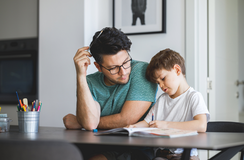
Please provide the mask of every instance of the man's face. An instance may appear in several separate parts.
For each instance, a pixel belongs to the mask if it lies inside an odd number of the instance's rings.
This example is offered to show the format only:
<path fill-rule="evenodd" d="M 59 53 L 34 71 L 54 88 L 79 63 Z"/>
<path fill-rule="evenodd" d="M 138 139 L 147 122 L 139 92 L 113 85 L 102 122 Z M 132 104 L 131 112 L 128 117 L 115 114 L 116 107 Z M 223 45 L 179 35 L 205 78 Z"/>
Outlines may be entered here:
<path fill-rule="evenodd" d="M 105 84 L 109 86 L 117 84 L 126 84 L 129 80 L 129 76 L 131 72 L 131 67 L 127 68 L 128 64 L 131 64 L 131 60 L 130 62 L 131 57 L 130 56 L 126 50 L 122 50 L 117 53 L 118 54 L 112 55 L 103 55 L 103 62 L 100 66 L 100 70 L 105 76 L 104 80 Z M 115 68 L 116 66 L 118 70 L 119 68 L 119 72 L 115 74 L 112 75 L 111 73 L 111 69 L 114 70 Z M 124 67 L 122 66 L 120 65 L 124 65 Z M 117 67 L 120 66 L 122 67 Z M 125 69 L 126 68 L 128 69 Z"/>

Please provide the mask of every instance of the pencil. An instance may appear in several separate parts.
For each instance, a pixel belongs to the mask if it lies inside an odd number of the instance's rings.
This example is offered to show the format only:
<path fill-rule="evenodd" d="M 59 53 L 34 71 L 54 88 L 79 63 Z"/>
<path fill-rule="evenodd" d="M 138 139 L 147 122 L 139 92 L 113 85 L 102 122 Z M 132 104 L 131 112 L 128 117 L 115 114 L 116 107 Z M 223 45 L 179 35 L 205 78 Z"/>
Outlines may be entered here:
<path fill-rule="evenodd" d="M 16 92 L 16 93 L 19 105 L 21 107 L 20 101 L 19 98 L 17 91 Z"/>

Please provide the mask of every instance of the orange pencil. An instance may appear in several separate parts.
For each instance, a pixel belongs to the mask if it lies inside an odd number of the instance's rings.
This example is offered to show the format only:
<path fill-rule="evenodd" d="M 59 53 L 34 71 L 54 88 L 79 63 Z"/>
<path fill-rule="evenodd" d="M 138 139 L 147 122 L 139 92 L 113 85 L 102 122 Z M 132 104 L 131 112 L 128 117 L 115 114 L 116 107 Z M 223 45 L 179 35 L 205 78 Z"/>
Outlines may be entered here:
<path fill-rule="evenodd" d="M 23 106 L 22 102 L 23 101 L 19 100 L 21 107 Z"/>
<path fill-rule="evenodd" d="M 24 111 L 26 112 L 26 108 L 25 107 L 22 103 L 20 99 L 19 102 L 20 100 L 20 104 Z"/>

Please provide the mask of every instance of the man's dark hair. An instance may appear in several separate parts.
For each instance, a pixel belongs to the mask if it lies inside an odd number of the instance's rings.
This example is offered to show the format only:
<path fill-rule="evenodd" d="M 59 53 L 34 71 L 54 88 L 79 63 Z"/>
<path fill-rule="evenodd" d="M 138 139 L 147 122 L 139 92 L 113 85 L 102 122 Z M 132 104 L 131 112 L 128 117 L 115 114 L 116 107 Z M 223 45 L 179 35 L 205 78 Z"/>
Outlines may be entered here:
<path fill-rule="evenodd" d="M 129 38 L 121 31 L 115 28 L 106 27 L 100 31 L 96 32 L 94 36 L 93 35 L 93 40 L 90 45 L 90 49 L 91 53 L 94 58 L 96 62 L 100 64 L 103 63 L 102 55 L 112 55 L 116 54 L 120 51 L 123 50 L 130 51 L 131 44 L 132 44 Z"/>

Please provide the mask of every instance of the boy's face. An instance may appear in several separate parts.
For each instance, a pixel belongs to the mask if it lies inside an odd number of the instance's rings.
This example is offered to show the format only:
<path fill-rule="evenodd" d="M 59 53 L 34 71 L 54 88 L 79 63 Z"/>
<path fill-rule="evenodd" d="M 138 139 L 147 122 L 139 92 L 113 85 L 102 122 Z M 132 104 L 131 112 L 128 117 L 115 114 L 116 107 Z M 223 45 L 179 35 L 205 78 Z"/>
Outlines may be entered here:
<path fill-rule="evenodd" d="M 103 55 L 103 62 L 101 65 L 103 66 L 97 65 L 96 65 L 99 71 L 103 73 L 105 77 L 104 76 L 104 80 L 105 84 L 109 86 L 117 84 L 126 84 L 129 80 L 129 76 L 131 72 L 131 67 L 127 67 L 132 64 L 131 63 L 130 59 L 132 58 L 130 56 L 126 50 L 122 50 L 117 53 L 118 54 L 112 55 Z M 111 74 L 110 70 L 118 66 L 121 66 L 118 73 L 115 74 Z M 120 65 L 124 65 L 124 67 L 123 67 Z M 113 71 L 111 72 L 113 73 Z M 126 68 L 128 69 L 125 69 Z"/>
<path fill-rule="evenodd" d="M 178 97 L 176 95 L 176 94 L 178 90 L 180 83 L 181 79 L 180 74 L 181 74 L 181 70 L 179 65 L 174 65 L 174 67 L 169 71 L 164 69 L 160 69 L 155 71 L 156 82 L 159 84 L 160 88 L 172 98 Z"/>

